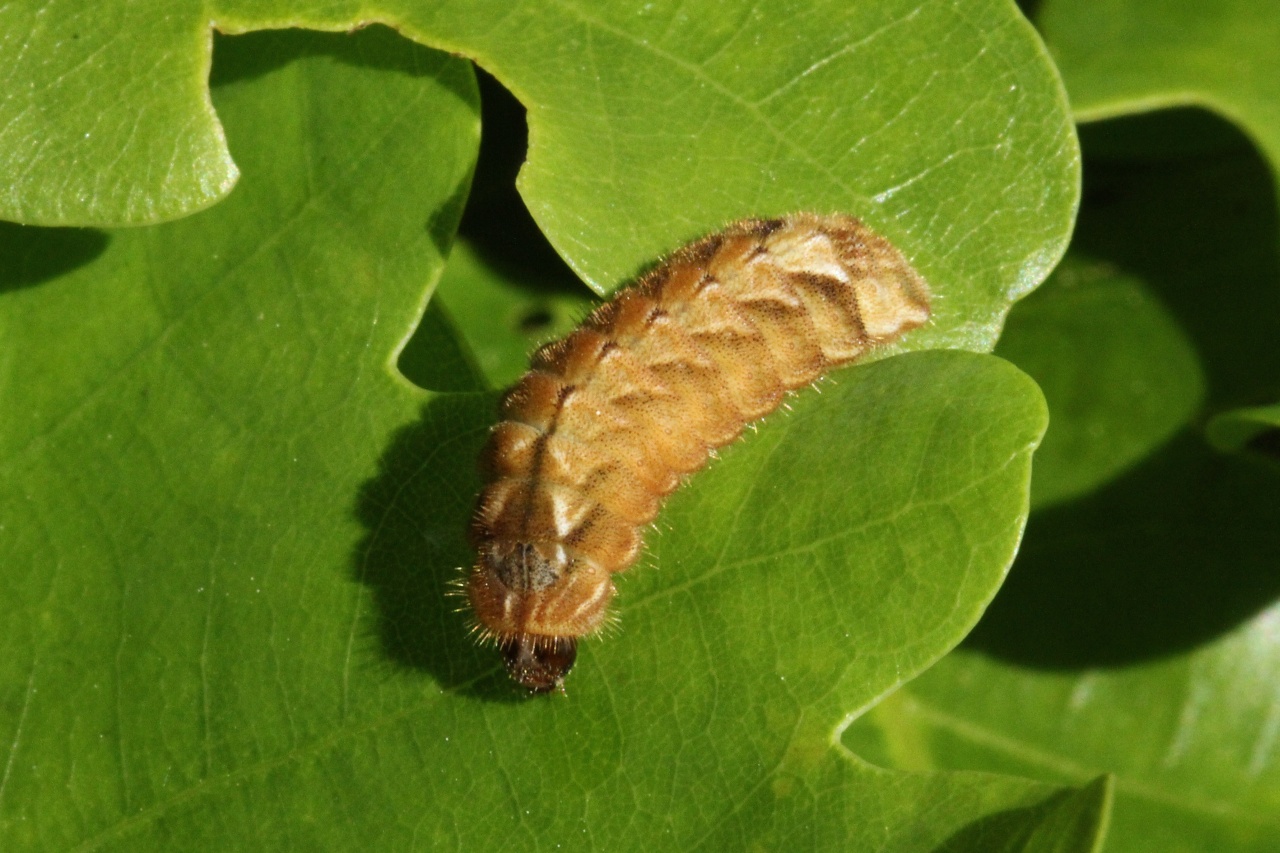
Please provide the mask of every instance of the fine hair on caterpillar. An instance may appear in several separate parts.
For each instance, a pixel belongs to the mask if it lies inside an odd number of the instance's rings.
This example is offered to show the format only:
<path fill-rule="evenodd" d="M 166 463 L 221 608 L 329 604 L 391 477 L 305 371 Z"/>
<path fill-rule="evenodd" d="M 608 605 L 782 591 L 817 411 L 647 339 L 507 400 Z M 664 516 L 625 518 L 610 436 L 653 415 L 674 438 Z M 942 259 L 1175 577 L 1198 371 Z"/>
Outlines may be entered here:
<path fill-rule="evenodd" d="M 703 467 L 715 449 L 736 439 L 745 427 L 775 410 L 786 394 L 927 322 L 930 295 L 924 280 L 893 245 L 850 216 L 800 213 L 780 218 L 742 220 L 678 250 L 590 314 L 573 333 L 536 351 L 529 370 L 503 397 L 500 417 L 480 458 L 485 481 L 469 534 L 478 557 L 467 581 L 466 594 L 479 636 L 498 643 L 511 678 L 535 694 L 559 689 L 574 662 L 578 640 L 608 625 L 614 575 L 633 566 L 642 548 L 642 533 L 685 476 Z"/>

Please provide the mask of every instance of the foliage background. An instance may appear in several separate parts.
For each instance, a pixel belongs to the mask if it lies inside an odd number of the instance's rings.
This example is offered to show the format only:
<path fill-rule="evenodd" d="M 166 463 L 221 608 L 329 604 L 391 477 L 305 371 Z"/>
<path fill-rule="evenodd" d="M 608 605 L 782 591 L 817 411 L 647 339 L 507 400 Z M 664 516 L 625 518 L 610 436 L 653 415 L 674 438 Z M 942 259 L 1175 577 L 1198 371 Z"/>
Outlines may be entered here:
<path fill-rule="evenodd" d="M 123 6 L 16 2 L 0 10 L 0 159 L 7 181 L 0 230 L 0 545 L 5 633 L 0 661 L 0 834 L 13 849 L 670 847 L 937 850 L 1094 850 L 1111 823 L 1107 850 L 1269 850 L 1280 835 L 1274 557 L 1276 388 L 1275 107 L 1264 4 L 1219 4 L 1199 15 L 1150 0 L 1125 4 L 1044 4 L 1032 11 L 1082 120 L 1192 104 L 1232 118 L 1235 127 L 1190 109 L 1083 126 L 1085 193 L 1069 255 L 1049 282 L 1014 308 L 996 353 L 988 357 L 1011 303 L 1037 286 L 1064 251 L 1077 207 L 1079 156 L 1056 71 L 1034 32 L 1008 3 L 741 6 L 442 3 L 427 8 Z M 898 242 L 935 285 L 937 318 L 899 357 L 842 372 L 737 445 L 671 503 L 652 539 L 649 563 L 623 585 L 623 633 L 588 648 L 565 700 L 524 702 L 507 687 L 491 653 L 471 647 L 440 592 L 468 555 L 462 537 L 494 388 L 517 373 L 528 345 L 567 327 L 595 291 L 608 291 L 669 247 L 731 218 L 798 208 L 852 210 Z M 483 78 L 485 140 L 473 186 L 481 104 L 470 65 L 374 26 L 351 34 L 263 33 L 208 41 L 210 16 L 224 33 L 290 26 L 337 30 L 378 19 L 420 42 L 475 58 L 529 107 L 529 161 L 511 195 L 522 117 L 495 82 Z M 1034 508 L 1015 570 L 971 636 L 1017 549 L 1028 507 Z"/>

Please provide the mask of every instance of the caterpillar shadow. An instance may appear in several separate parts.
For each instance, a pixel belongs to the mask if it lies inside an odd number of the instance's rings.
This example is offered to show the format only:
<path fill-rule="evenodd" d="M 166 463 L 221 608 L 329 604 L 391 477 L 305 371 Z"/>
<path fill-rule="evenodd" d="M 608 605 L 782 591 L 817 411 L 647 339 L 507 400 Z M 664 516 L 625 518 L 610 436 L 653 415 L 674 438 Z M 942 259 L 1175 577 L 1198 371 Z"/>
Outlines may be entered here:
<path fill-rule="evenodd" d="M 447 690 L 492 701 L 515 702 L 525 698 L 509 681 L 494 649 L 481 647 L 470 636 L 456 582 L 473 558 L 465 536 L 479 482 L 474 461 L 493 421 L 494 399 L 492 394 L 441 394 L 426 403 L 418 420 L 396 432 L 380 461 L 378 474 L 361 486 L 354 513 L 366 531 L 352 554 L 353 577 L 371 591 L 376 607 L 376 634 L 384 656 L 395 666 L 427 674 Z"/>

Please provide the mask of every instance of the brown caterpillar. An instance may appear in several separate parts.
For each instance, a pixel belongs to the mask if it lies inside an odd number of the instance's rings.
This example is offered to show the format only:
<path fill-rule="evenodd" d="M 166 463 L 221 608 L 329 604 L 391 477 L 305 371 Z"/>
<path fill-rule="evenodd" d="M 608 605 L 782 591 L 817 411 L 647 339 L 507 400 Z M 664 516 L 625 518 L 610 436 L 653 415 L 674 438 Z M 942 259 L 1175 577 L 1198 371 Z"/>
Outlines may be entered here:
<path fill-rule="evenodd" d="M 467 595 L 479 635 L 500 645 L 510 677 L 534 693 L 560 688 L 575 659 L 577 639 L 602 629 L 615 588 L 611 577 L 633 565 L 642 548 L 642 532 L 686 475 L 704 466 L 712 450 L 737 438 L 746 425 L 776 409 L 785 394 L 928 321 L 929 295 L 926 283 L 893 245 L 850 216 L 798 214 L 783 218 L 741 221 L 681 249 L 589 315 L 575 332 L 536 351 L 529 370 L 506 395 L 481 461 L 488 482 L 480 494 L 470 536 L 479 556 L 469 576 Z"/>

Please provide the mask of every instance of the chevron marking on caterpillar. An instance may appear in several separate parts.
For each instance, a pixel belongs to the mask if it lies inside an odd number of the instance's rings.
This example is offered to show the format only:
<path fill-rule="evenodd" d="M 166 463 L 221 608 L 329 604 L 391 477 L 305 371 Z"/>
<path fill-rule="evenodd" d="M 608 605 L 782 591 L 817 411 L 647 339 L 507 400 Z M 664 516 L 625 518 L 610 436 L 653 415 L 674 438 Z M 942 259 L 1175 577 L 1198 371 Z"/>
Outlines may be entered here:
<path fill-rule="evenodd" d="M 481 461 L 487 484 L 479 496 L 470 536 L 478 556 L 465 587 L 477 635 L 500 646 L 510 677 L 533 693 L 563 690 L 563 680 L 574 663 L 578 639 L 598 632 L 608 621 L 614 574 L 630 568 L 642 549 L 642 532 L 685 476 L 703 467 L 714 449 L 736 439 L 746 425 L 774 411 L 786 394 L 927 322 L 930 292 L 922 278 L 892 244 L 850 216 L 800 214 L 780 218 L 742 220 L 679 250 L 593 312 L 573 333 L 536 351 L 529 371 L 506 394 Z"/>

